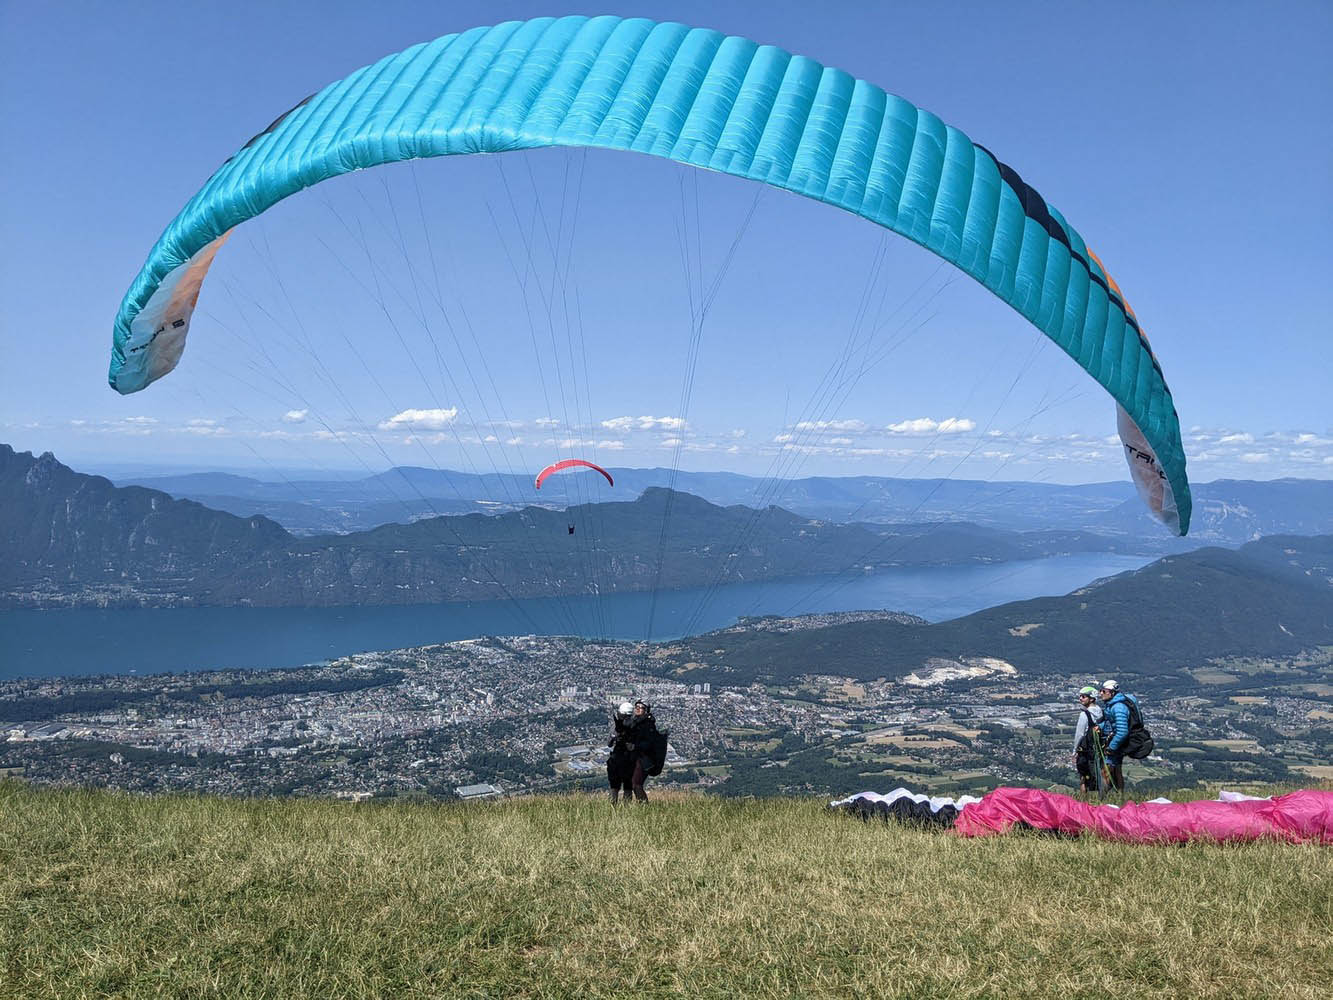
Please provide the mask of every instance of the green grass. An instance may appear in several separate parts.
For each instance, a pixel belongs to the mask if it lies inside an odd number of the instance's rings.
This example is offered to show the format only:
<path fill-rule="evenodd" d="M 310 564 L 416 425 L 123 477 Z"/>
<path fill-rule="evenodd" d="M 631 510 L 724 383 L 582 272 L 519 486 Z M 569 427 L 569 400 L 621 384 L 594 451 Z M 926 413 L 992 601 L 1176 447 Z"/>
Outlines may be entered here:
<path fill-rule="evenodd" d="M 1140 847 L 1019 835 L 971 841 L 828 813 L 818 801 L 784 799 L 741 802 L 686 796 L 613 812 L 602 798 L 575 797 L 445 805 L 130 796 L 100 791 L 46 790 L 0 781 L 0 995 L 30 997 L 809 997 L 1324 996 L 1333 968 L 1333 850 L 1266 843 L 1236 846 Z"/>

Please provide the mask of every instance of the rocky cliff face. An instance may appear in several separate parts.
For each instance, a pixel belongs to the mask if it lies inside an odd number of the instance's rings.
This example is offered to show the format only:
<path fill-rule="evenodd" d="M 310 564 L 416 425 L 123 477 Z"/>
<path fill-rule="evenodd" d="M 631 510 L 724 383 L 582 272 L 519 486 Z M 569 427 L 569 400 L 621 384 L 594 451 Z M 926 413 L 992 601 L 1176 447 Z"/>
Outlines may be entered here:
<path fill-rule="evenodd" d="M 120 587 L 151 586 L 154 591 L 192 593 L 209 579 L 230 574 L 290 537 L 278 524 L 261 517 L 243 518 L 211 510 L 193 501 L 176 500 L 158 491 L 135 487 L 118 488 L 104 478 L 80 474 L 59 463 L 49 452 L 36 457 L 0 444 L 0 589 L 12 592 L 27 589 L 68 589 L 73 586 Z"/>

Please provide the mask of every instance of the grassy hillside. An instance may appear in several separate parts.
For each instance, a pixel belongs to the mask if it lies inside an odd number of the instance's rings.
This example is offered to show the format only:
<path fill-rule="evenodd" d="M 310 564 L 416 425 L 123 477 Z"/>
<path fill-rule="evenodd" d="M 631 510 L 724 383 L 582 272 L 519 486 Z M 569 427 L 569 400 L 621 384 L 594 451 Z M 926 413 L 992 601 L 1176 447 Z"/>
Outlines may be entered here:
<path fill-rule="evenodd" d="M 830 815 L 818 801 L 681 799 L 613 812 L 602 799 L 555 798 L 458 805 L 355 805 L 326 801 L 143 797 L 88 791 L 51 791 L 0 781 L 0 996 L 352 997 L 873 996 L 952 997 L 1100 995 L 1146 997 L 1319 996 L 1333 975 L 1333 850 L 1285 846 L 1150 848 L 1022 836 L 974 841 Z"/>

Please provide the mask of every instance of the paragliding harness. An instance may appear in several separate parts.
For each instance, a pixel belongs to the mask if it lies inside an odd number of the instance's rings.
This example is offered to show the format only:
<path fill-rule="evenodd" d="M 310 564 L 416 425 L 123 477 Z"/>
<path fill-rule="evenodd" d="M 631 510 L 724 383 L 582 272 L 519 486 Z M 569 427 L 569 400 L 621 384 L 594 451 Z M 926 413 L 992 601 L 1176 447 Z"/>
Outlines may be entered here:
<path fill-rule="evenodd" d="M 1124 756 L 1136 759 L 1142 759 L 1148 757 L 1154 749 L 1155 743 L 1150 732 L 1144 725 L 1141 713 L 1136 700 L 1126 695 L 1125 700 L 1128 704 L 1130 713 L 1128 734 L 1120 749 Z"/>
<path fill-rule="evenodd" d="M 652 777 L 658 776 L 663 772 L 667 750 L 669 730 L 658 730 L 654 725 L 654 734 L 645 754 L 645 774 Z"/>
<path fill-rule="evenodd" d="M 1101 748 L 1101 736 L 1099 728 L 1091 713 L 1086 707 L 1080 710 L 1085 717 L 1087 727 L 1077 751 L 1079 755 L 1093 758 Z"/>

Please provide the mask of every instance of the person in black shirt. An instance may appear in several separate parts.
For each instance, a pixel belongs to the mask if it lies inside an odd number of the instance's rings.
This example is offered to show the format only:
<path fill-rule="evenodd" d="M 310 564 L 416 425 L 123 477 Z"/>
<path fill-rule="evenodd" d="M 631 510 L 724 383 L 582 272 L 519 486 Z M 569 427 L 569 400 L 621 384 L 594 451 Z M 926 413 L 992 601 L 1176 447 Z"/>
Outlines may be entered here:
<path fill-rule="evenodd" d="M 627 743 L 634 760 L 631 776 L 631 787 L 635 798 L 640 804 L 648 801 L 644 785 L 660 748 L 661 737 L 649 705 L 641 700 L 634 703 L 632 715 L 626 728 Z"/>

